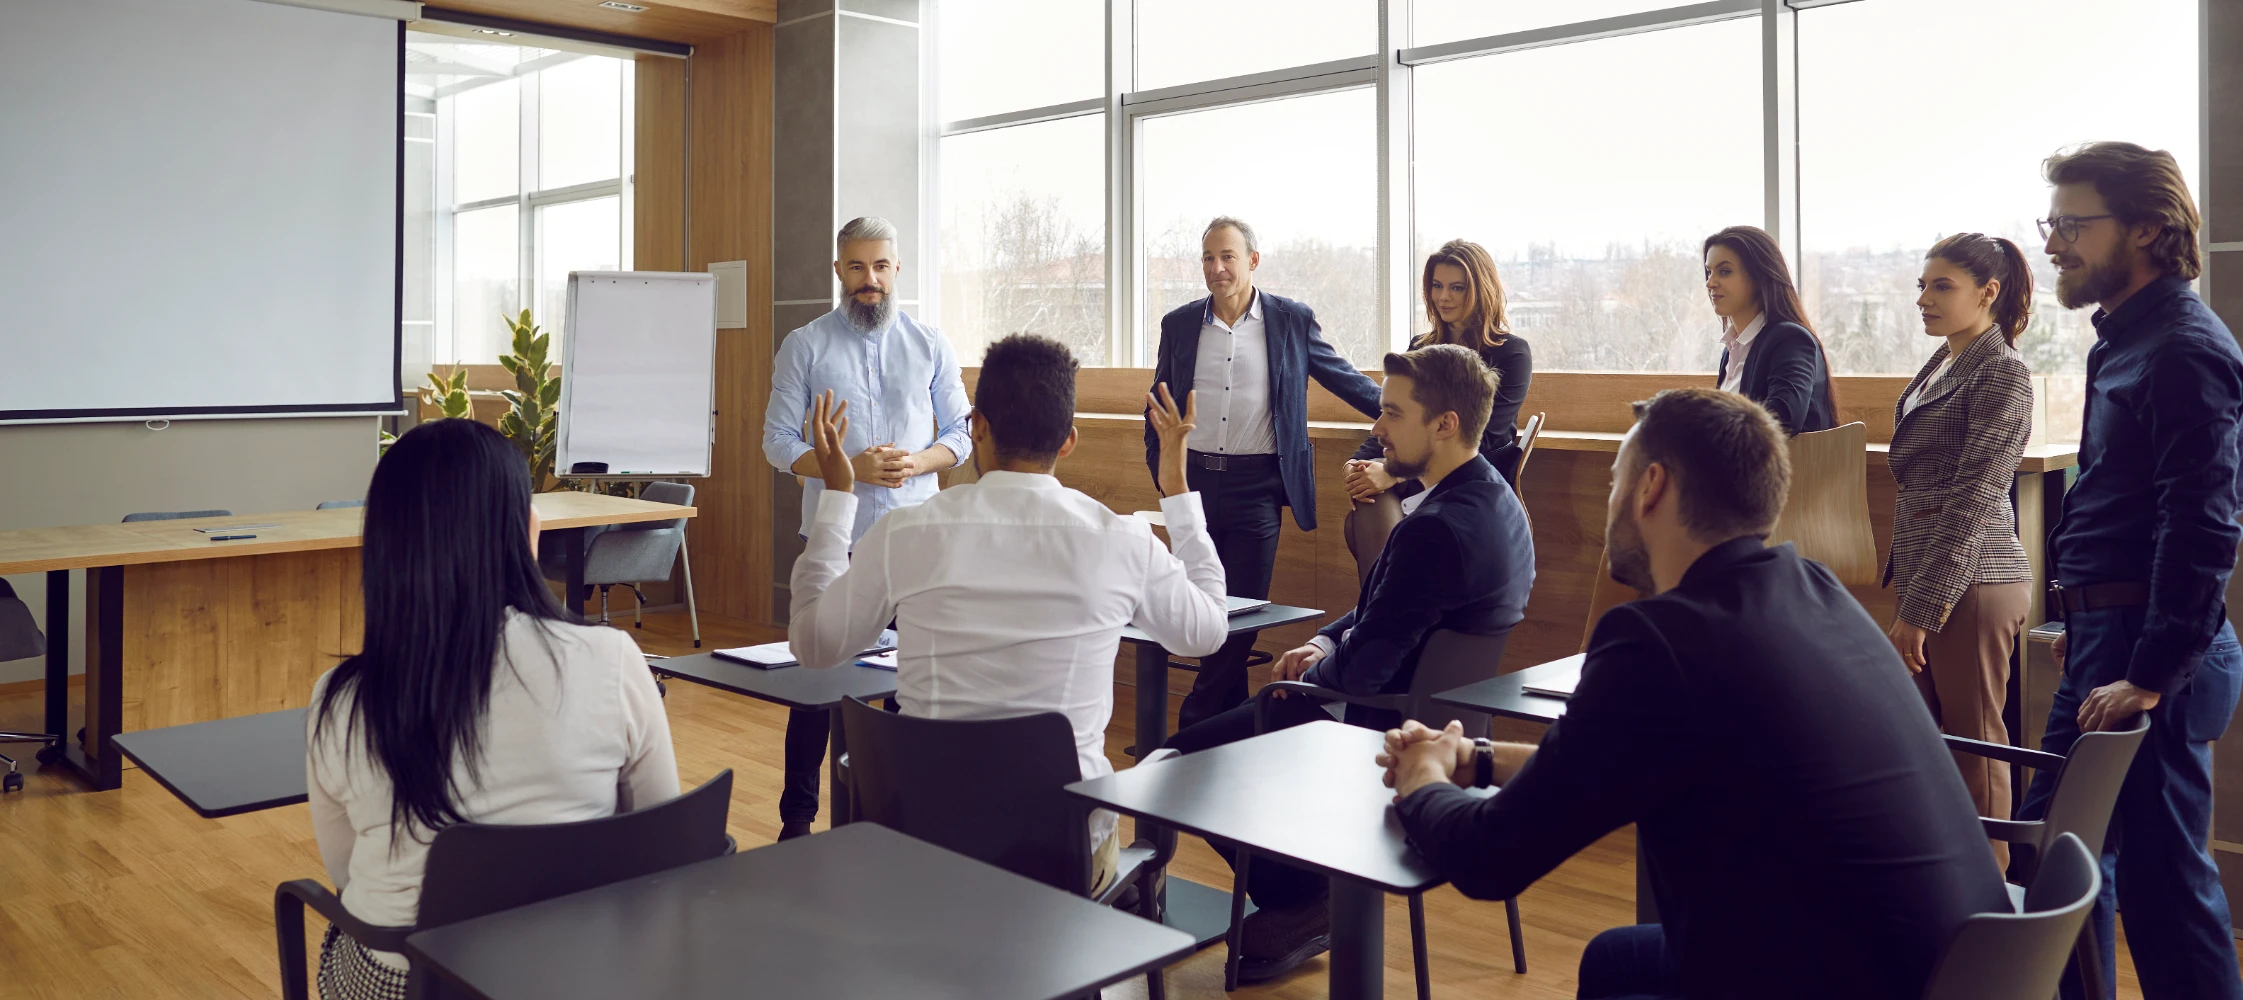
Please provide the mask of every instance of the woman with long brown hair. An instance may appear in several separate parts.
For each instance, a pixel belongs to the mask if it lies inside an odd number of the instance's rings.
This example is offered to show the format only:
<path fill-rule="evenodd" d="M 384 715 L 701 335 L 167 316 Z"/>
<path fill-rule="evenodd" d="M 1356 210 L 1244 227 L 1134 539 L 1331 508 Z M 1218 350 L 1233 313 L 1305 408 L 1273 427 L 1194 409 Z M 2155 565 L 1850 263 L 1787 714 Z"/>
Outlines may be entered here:
<path fill-rule="evenodd" d="M 1478 449 L 1515 492 L 1522 454 L 1517 431 L 1518 415 L 1532 377 L 1532 355 L 1526 340 L 1510 331 L 1503 289 L 1492 257 L 1481 245 L 1461 239 L 1447 242 L 1427 257 L 1420 282 L 1430 330 L 1411 341 L 1412 350 L 1436 344 L 1454 344 L 1473 350 L 1498 377 L 1493 407 Z M 1414 479 L 1398 481 L 1387 473 L 1380 444 L 1372 437 L 1349 459 L 1346 483 L 1353 504 L 1343 530 L 1363 580 L 1384 547 L 1385 539 L 1406 512 L 1405 502 L 1423 490 Z"/>
<path fill-rule="evenodd" d="M 1975 233 L 1960 233 L 1942 240 L 1927 252 L 1918 302 L 1925 334 L 1943 340 L 1898 401 L 1889 462 L 1898 487 L 1886 581 L 1896 588 L 1898 610 L 1888 632 L 1944 733 L 1999 744 L 2009 742 L 2003 716 L 2010 660 L 2030 604 L 2031 570 L 2018 536 L 2009 493 L 2030 429 L 2033 396 L 2029 371 L 2013 345 L 2030 317 L 2033 283 L 2029 264 L 2016 243 Z M 2011 802 L 2009 766 L 1985 758 L 1955 754 L 1980 816 L 2008 818 Z M 2007 846 L 1996 841 L 1992 849 L 2006 866 Z"/>
<path fill-rule="evenodd" d="M 1767 408 L 1789 436 L 1836 427 L 1835 397 L 1826 355 L 1805 316 L 1798 293 L 1780 247 L 1768 233 L 1754 226 L 1731 226 L 1705 239 L 1702 249 L 1706 289 L 1714 311 L 1722 321 L 1724 346 L 1717 384 L 1720 389 L 1745 395 Z"/>

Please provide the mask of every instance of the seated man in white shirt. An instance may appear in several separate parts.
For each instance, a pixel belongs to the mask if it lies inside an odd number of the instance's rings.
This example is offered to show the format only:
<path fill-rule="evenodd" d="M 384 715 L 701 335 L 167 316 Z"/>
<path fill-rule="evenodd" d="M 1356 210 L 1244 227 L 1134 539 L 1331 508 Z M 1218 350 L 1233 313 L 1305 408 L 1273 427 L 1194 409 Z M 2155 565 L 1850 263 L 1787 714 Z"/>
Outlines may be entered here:
<path fill-rule="evenodd" d="M 804 666 L 827 668 L 848 662 L 894 619 L 898 644 L 897 702 L 907 716 L 982 720 L 1057 710 L 1071 721 L 1083 777 L 1110 774 L 1103 738 L 1112 713 L 1114 664 L 1123 627 L 1134 625 L 1177 654 L 1212 654 L 1227 638 L 1224 572 L 1207 531 L 1198 493 L 1186 491 L 1185 463 L 1195 404 L 1190 395 L 1181 413 L 1164 388 L 1147 415 L 1161 439 L 1161 504 L 1174 551 L 1162 546 L 1147 524 L 1059 483 L 1052 471 L 1074 448 L 1075 361 L 1065 345 L 1022 333 L 988 347 L 976 389 L 970 429 L 979 481 L 941 491 L 921 505 L 889 511 L 850 548 L 855 506 L 850 458 L 843 446 L 847 405 L 824 393 L 812 404 L 811 435 L 825 486 L 792 575 L 791 648 Z M 1101 887 L 1113 877 L 1118 849 L 1114 814 L 1102 811 L 1092 817 L 1094 882 Z"/>

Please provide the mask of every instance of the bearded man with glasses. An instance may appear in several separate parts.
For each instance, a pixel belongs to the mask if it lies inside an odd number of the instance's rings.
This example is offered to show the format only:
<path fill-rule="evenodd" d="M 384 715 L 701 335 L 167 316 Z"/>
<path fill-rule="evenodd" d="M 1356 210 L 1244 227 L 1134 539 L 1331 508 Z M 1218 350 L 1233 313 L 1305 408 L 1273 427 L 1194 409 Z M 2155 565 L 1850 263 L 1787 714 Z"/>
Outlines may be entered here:
<path fill-rule="evenodd" d="M 2114 904 L 2125 913 L 2129 945 L 2144 997 L 2243 1000 L 2227 900 L 2208 845 L 2211 803 L 2211 741 L 2225 732 L 2243 684 L 2243 653 L 2223 600 L 2243 533 L 2238 524 L 2238 432 L 2243 423 L 2243 355 L 2227 328 L 2188 286 L 2200 272 L 2199 215 L 2173 156 L 2128 143 L 2103 142 L 2059 153 L 2044 164 L 2053 192 L 2051 217 L 2040 222 L 2063 307 L 2096 307 L 2076 483 L 2066 496 L 2050 554 L 2055 582 L 2049 605 L 2067 624 L 2054 650 L 2066 669 L 2047 723 L 2042 750 L 2067 755 L 2080 733 L 2121 728 L 2146 711 L 2152 723 L 2122 787 L 2103 852 L 2104 888 L 2092 917 L 2104 996 L 2115 995 Z M 2054 789 L 2056 772 L 2040 770 L 2023 801 L 2022 818 L 2044 817 Z M 2078 982 L 2067 975 L 2063 995 L 2077 996 Z"/>

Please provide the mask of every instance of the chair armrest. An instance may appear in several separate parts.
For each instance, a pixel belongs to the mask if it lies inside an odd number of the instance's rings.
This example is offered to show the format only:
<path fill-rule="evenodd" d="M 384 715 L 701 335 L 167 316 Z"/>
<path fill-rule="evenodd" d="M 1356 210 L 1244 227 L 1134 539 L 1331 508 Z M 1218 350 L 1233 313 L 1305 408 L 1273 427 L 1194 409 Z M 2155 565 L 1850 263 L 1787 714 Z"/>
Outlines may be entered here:
<path fill-rule="evenodd" d="M 1335 701 L 1353 705 L 1401 711 L 1407 708 L 1407 696 L 1402 694 L 1356 695 L 1299 681 L 1272 681 L 1261 688 L 1254 696 L 1257 733 L 1266 732 L 1267 705 L 1275 696 L 1274 692 L 1287 692 L 1325 702 Z"/>
<path fill-rule="evenodd" d="M 1969 739 L 1951 735 L 1942 735 L 1951 751 L 1961 752 L 2037 769 L 2052 770 L 2060 769 L 2067 758 L 2059 755 L 2007 745 Z"/>
<path fill-rule="evenodd" d="M 385 926 L 370 924 L 352 915 L 329 889 L 315 880 L 300 879 L 280 884 L 276 889 L 275 900 L 276 916 L 286 907 L 292 910 L 297 936 L 301 938 L 301 910 L 307 905 L 356 941 L 370 949 L 402 953 L 406 937 L 420 929 L 413 926 Z"/>
<path fill-rule="evenodd" d="M 2030 821 L 2010 820 L 1981 817 L 1981 823 L 1988 838 L 2008 843 L 2038 843 L 2044 821 Z"/>

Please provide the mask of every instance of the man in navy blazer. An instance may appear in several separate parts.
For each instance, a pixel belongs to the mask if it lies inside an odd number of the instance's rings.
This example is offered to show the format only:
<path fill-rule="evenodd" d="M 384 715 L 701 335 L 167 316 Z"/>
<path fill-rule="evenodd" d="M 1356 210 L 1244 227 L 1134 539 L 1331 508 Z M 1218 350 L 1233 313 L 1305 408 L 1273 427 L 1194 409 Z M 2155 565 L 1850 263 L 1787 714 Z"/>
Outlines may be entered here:
<path fill-rule="evenodd" d="M 1380 388 L 1324 340 L 1312 310 L 1305 304 L 1257 290 L 1252 281 L 1260 258 L 1254 231 L 1244 221 L 1225 216 L 1212 221 L 1203 234 L 1202 269 L 1210 296 L 1174 309 L 1162 318 L 1154 382 L 1181 398 L 1196 391 L 1199 420 L 1187 443 L 1189 487 L 1203 497 L 1208 530 L 1225 570 L 1229 596 L 1267 599 L 1279 537 L 1280 507 L 1289 506 L 1303 531 L 1316 528 L 1313 449 L 1307 435 L 1306 384 L 1310 376 L 1370 418 L 1379 416 Z M 1202 661 L 1192 689 L 1180 708 L 1179 727 L 1187 727 L 1241 704 L 1246 698 L 1245 662 L 1254 637 L 1242 634 Z M 1158 489 L 1159 441 L 1147 419 L 1147 463 Z"/>

